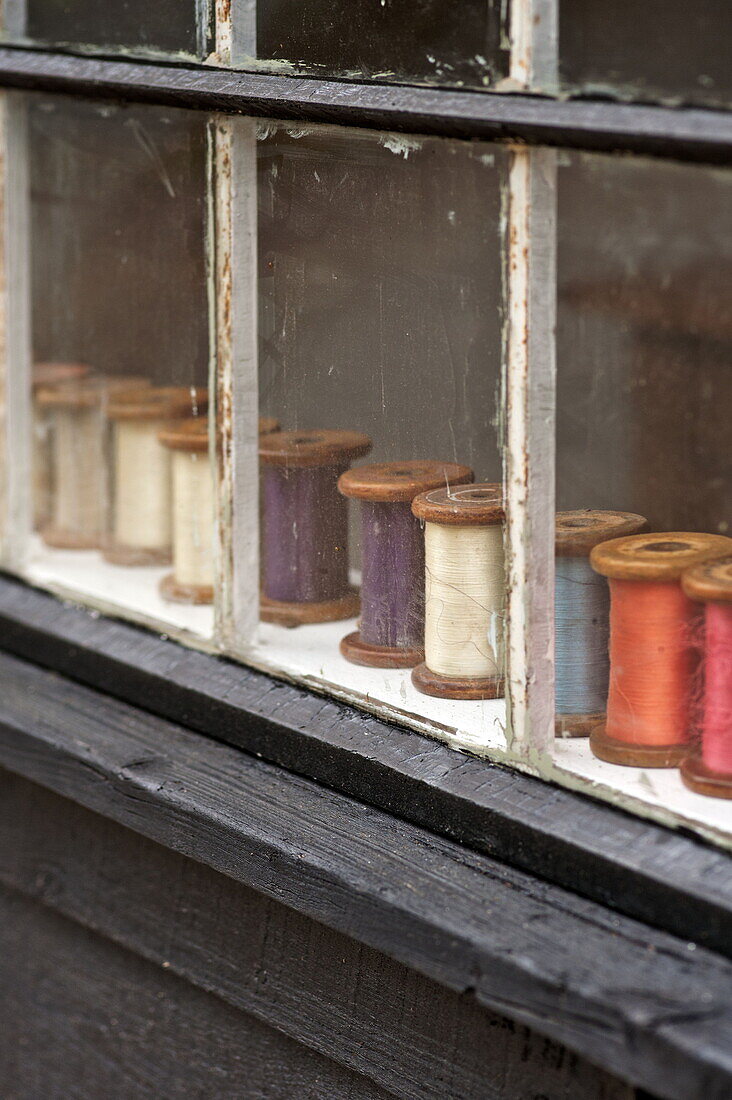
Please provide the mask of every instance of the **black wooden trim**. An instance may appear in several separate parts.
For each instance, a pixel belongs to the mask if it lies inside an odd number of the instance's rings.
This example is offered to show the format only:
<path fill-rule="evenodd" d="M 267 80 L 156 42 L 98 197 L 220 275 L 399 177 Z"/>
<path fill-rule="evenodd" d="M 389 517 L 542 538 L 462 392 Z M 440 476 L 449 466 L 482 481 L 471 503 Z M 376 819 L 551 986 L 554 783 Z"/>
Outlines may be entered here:
<path fill-rule="evenodd" d="M 711 163 L 732 163 L 732 113 L 694 108 L 674 108 L 580 100 L 557 100 L 535 96 L 319 80 L 93 58 L 5 47 L 0 50 L 0 86 L 111 98 L 314 123 L 326 123 L 475 139 L 522 142 L 591 150 L 631 152 Z"/>
<path fill-rule="evenodd" d="M 142 629 L 69 605 L 11 578 L 0 577 L 0 647 L 169 720 L 175 721 L 483 852 L 637 919 L 728 954 L 732 948 L 732 861 L 729 856 L 696 840 L 569 791 L 463 755 L 421 735 L 229 661 L 185 648 Z"/>
<path fill-rule="evenodd" d="M 732 964 L 717 954 L 641 924 L 353 800 L 16 659 L 0 656 L 0 764 L 19 774 L 270 897 L 316 921 L 384 953 L 441 984 L 474 997 L 481 1004 L 553 1038 L 621 1077 L 674 1100 L 696 1095 L 722 1099 L 732 1090 Z"/>

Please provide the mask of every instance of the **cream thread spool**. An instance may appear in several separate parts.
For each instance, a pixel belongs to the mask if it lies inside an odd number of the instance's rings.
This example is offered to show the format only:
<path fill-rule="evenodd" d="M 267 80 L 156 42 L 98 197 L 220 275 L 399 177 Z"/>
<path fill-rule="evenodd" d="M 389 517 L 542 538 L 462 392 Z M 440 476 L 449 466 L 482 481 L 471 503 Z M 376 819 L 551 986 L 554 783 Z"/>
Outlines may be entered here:
<path fill-rule="evenodd" d="M 214 507 L 212 473 L 209 451 L 208 418 L 203 416 L 184 421 L 159 433 L 159 442 L 171 451 L 172 477 L 172 522 L 173 572 L 165 576 L 160 583 L 161 594 L 170 601 L 189 604 L 209 604 L 213 602 L 214 566 Z"/>
<path fill-rule="evenodd" d="M 108 530 L 109 500 L 109 428 L 107 413 L 109 399 L 121 388 L 147 385 L 146 380 L 135 376 L 101 376 L 81 379 L 39 388 L 36 397 L 38 407 L 46 411 L 51 419 L 52 443 L 52 477 L 53 487 L 50 522 L 42 529 L 42 536 L 47 545 L 60 549 L 98 549 L 104 541 Z"/>
<path fill-rule="evenodd" d="M 209 426 L 207 416 L 184 420 L 173 428 L 159 432 L 160 443 L 172 451 L 172 515 L 173 571 L 160 581 L 160 590 L 163 597 L 173 602 L 188 604 L 211 604 L 214 596 L 214 544 L 215 514 L 212 473 L 209 449 Z M 280 422 L 273 418 L 259 418 L 259 434 L 264 435 L 277 430 Z"/>
<path fill-rule="evenodd" d="M 412 503 L 413 514 L 425 523 L 425 661 L 412 670 L 412 682 L 420 692 L 437 697 L 471 700 L 499 698 L 503 693 L 505 590 L 503 535 L 504 508 L 502 488 L 499 484 L 482 483 L 430 491 L 419 495 Z"/>
<path fill-rule="evenodd" d="M 128 390 L 117 394 L 109 406 L 109 417 L 114 423 L 114 468 L 115 478 L 112 534 L 104 549 L 104 559 L 114 564 L 132 566 L 169 564 L 172 559 L 171 450 L 161 445 L 158 437 L 160 432 L 191 416 L 194 411 L 202 415 L 207 411 L 207 392 L 205 388 L 173 386 Z"/>
<path fill-rule="evenodd" d="M 59 362 L 34 363 L 32 374 L 33 410 L 32 435 L 32 457 L 33 515 L 34 529 L 40 531 L 50 521 L 52 513 L 53 478 L 53 418 L 48 408 L 40 405 L 37 400 L 38 392 L 43 388 L 84 378 L 91 372 L 87 364 Z"/>

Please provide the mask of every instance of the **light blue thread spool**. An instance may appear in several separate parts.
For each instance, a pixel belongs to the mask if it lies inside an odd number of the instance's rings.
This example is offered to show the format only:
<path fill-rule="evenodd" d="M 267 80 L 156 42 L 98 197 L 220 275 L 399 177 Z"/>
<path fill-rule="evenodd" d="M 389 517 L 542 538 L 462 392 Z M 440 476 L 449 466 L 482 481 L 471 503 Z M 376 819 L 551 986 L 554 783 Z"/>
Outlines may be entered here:
<path fill-rule="evenodd" d="M 589 553 L 593 546 L 610 539 L 636 533 L 647 525 L 644 517 L 630 513 L 590 511 L 558 512 L 556 519 L 555 600 L 555 657 L 556 733 L 562 737 L 585 736 L 604 718 L 609 680 L 609 588 L 605 578 L 596 574 L 589 564 Z"/>

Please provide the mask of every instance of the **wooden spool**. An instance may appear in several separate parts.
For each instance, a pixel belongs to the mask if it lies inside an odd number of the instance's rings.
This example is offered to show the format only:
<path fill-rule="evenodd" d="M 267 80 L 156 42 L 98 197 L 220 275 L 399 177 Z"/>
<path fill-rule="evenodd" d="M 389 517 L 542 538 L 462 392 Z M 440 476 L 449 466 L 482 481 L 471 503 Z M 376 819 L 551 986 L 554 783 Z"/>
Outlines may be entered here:
<path fill-rule="evenodd" d="M 214 591 L 214 541 L 215 519 L 213 477 L 209 453 L 208 416 L 182 420 L 158 434 L 159 442 L 171 451 L 172 503 L 172 545 L 173 571 L 160 581 L 160 591 L 165 598 L 173 602 L 188 604 L 212 604 Z"/>
<path fill-rule="evenodd" d="M 50 520 L 52 512 L 53 476 L 53 418 L 48 408 L 40 406 L 37 401 L 37 395 L 40 389 L 83 378 L 89 374 L 91 369 L 87 364 L 60 362 L 35 363 L 32 370 L 33 416 L 32 457 L 33 508 L 33 527 L 40 532 Z"/>
<path fill-rule="evenodd" d="M 642 581 L 678 585 L 684 570 L 730 553 L 732 540 L 722 535 L 684 532 L 671 532 L 658 534 L 638 535 L 611 540 L 594 547 L 590 557 L 592 567 L 611 581 Z M 594 728 L 590 735 L 590 746 L 596 757 L 615 764 L 639 767 L 676 767 L 688 754 L 688 744 L 686 740 L 665 744 L 640 743 L 609 734 L 606 720 Z"/>
<path fill-rule="evenodd" d="M 104 558 L 113 564 L 135 566 L 170 564 L 172 557 L 171 449 L 160 445 L 159 434 L 190 417 L 194 406 L 205 421 L 208 404 L 207 389 L 193 389 L 187 385 L 128 389 L 115 395 L 109 406 L 108 414 L 114 425 L 114 464 L 115 480 L 112 533 L 104 548 Z"/>
<path fill-rule="evenodd" d="M 502 486 L 491 483 L 460 486 L 456 490 L 436 489 L 419 495 L 412 503 L 413 514 L 426 524 L 425 537 L 429 538 L 429 524 L 454 528 L 486 528 L 503 525 L 505 514 Z M 437 590 L 432 594 L 432 585 L 438 586 L 440 580 L 426 573 L 426 613 L 425 661 L 413 669 L 411 676 L 414 686 L 422 693 L 436 697 L 466 700 L 480 700 L 500 698 L 504 691 L 504 679 L 500 673 L 481 676 L 448 674 L 436 667 L 437 661 L 430 649 L 429 615 L 438 613 L 435 606 L 441 603 Z M 489 627 L 486 621 L 485 630 L 487 636 Z M 429 554 L 426 567 L 429 571 Z"/>
<path fill-rule="evenodd" d="M 359 597 L 348 578 L 348 520 L 347 503 L 337 490 L 338 480 L 353 460 L 366 454 L 371 448 L 370 438 L 361 432 L 324 430 L 275 432 L 260 437 L 263 507 L 263 579 L 261 601 L 261 619 L 287 627 L 353 618 L 359 613 Z"/>
<path fill-rule="evenodd" d="M 353 663 L 378 668 L 405 668 L 417 665 L 424 660 L 424 541 L 419 522 L 412 513 L 411 504 L 416 496 L 428 490 L 473 481 L 473 472 L 468 466 L 432 461 L 406 461 L 362 466 L 349 470 L 340 477 L 337 487 L 344 496 L 361 501 L 362 543 L 361 619 L 358 630 L 347 635 L 340 643 L 341 654 Z"/>
<path fill-rule="evenodd" d="M 557 513 L 555 529 L 555 555 L 557 559 L 568 558 L 580 558 L 587 559 L 596 545 L 611 539 L 628 536 L 642 531 L 646 525 L 645 518 L 635 513 L 584 509 Z M 605 718 L 604 710 L 590 713 L 555 713 L 555 733 L 561 737 L 585 737 Z M 605 649 L 607 646 L 607 622 L 605 622 Z M 557 561 L 557 575 L 563 566 Z M 557 664 L 557 681 L 561 671 Z M 592 574 L 588 563 L 588 571 Z"/>
<path fill-rule="evenodd" d="M 52 426 L 53 488 L 50 519 L 41 532 L 44 542 L 53 548 L 79 550 L 100 548 L 107 536 L 109 519 L 109 426 L 107 414 L 109 402 L 118 391 L 133 386 L 143 387 L 148 384 L 145 379 L 134 376 L 82 377 L 50 385 L 40 385 L 35 394 L 37 408 L 50 418 Z"/>
<path fill-rule="evenodd" d="M 690 599 L 706 604 L 732 604 L 732 557 L 715 561 L 705 563 L 685 572 L 682 578 L 682 586 L 686 594 Z M 703 758 L 704 746 L 700 752 L 687 756 L 682 762 L 680 768 L 681 777 L 686 786 L 697 793 L 718 798 L 732 799 L 732 773 L 718 771 L 708 765 Z"/>

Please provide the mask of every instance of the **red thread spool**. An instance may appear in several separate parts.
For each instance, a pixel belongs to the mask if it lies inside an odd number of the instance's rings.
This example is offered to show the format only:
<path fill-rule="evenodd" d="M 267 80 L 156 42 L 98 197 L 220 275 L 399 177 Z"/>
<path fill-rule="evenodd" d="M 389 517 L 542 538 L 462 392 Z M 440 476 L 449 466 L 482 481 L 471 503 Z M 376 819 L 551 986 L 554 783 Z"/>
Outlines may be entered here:
<path fill-rule="evenodd" d="M 681 580 L 683 589 L 688 598 L 704 603 L 705 630 L 704 661 L 705 680 L 701 724 L 701 753 L 688 756 L 681 765 L 681 776 L 686 786 L 699 793 L 732 800 L 732 556 L 696 567 L 686 572 Z"/>
<path fill-rule="evenodd" d="M 611 540 L 592 549 L 590 559 L 594 570 L 609 578 L 611 597 L 610 628 L 610 682 L 606 722 L 594 727 L 589 740 L 594 755 L 611 763 L 645 767 L 675 767 L 688 753 L 693 678 L 697 663 L 693 642 L 694 605 L 681 588 L 681 577 L 686 569 L 731 554 L 732 539 L 717 535 L 675 532 L 655 535 L 638 535 Z"/>

